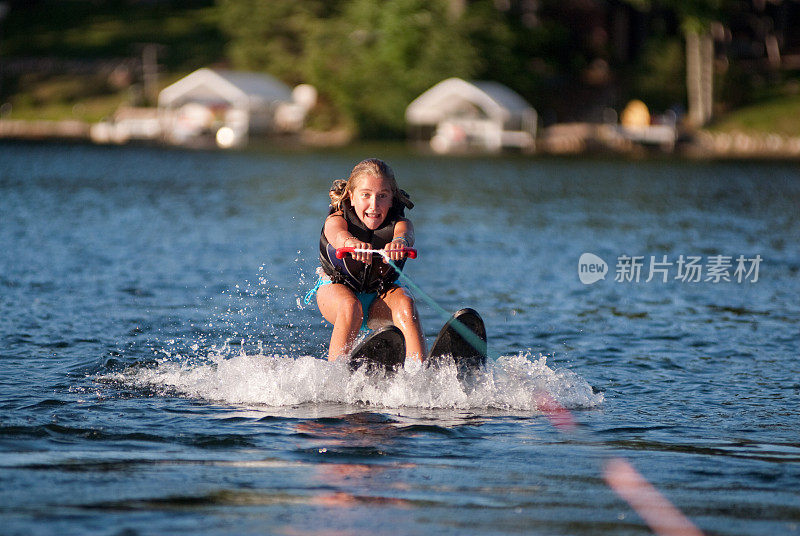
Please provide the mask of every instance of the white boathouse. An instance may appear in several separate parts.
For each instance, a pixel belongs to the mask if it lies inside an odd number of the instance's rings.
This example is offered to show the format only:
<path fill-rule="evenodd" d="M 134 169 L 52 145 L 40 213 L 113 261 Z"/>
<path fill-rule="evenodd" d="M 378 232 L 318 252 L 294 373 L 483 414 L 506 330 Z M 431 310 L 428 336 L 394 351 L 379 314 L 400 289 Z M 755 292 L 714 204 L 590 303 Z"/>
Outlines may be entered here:
<path fill-rule="evenodd" d="M 537 121 L 537 113 L 525 99 L 505 85 L 491 81 L 466 81 L 459 78 L 449 78 L 437 84 L 419 96 L 407 107 L 405 115 L 410 137 L 415 140 L 429 143 L 433 150 L 440 153 L 462 152 L 472 150 L 495 152 L 510 148 L 526 151 L 534 151 Z"/>
<path fill-rule="evenodd" d="M 302 129 L 307 111 L 314 103 L 317 95 L 312 86 L 302 85 L 293 90 L 269 74 L 201 68 L 162 90 L 159 95 L 158 106 L 165 138 L 171 143 L 182 144 L 201 137 L 214 137 L 220 146 L 227 147 L 243 144 L 249 135 L 292 132 L 297 132 Z"/>

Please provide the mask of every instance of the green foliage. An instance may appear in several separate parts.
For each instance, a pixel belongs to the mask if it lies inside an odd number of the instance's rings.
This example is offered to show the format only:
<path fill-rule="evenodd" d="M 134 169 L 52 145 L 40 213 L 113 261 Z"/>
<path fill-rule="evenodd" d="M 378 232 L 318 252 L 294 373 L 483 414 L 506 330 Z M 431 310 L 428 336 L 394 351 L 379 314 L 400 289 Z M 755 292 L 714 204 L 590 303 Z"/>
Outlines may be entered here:
<path fill-rule="evenodd" d="M 766 133 L 774 133 L 789 136 L 800 137 L 800 124 L 797 120 L 800 115 L 800 95 L 796 94 L 776 97 L 744 107 L 728 114 L 712 125 L 711 129 L 715 131 L 742 132 L 751 134 Z"/>
<path fill-rule="evenodd" d="M 391 0 L 380 2 L 372 0 L 354 0 L 348 4 L 336 22 L 320 27 L 313 37 L 313 46 L 309 59 L 311 81 L 325 91 L 347 116 L 356 123 L 364 134 L 371 136 L 395 135 L 403 131 L 405 108 L 414 98 L 442 79 L 452 76 L 470 76 L 472 69 L 474 53 L 457 23 L 450 20 L 445 1 L 409 0 Z"/>
<path fill-rule="evenodd" d="M 404 129 L 404 109 L 414 98 L 434 84 L 450 76 L 470 76 L 475 64 L 476 53 L 466 38 L 462 25 L 450 15 L 446 0 L 352 0 L 339 2 L 276 0 L 265 2 L 254 0 L 220 0 L 223 28 L 231 37 L 229 55 L 237 67 L 267 71 L 291 83 L 308 82 L 315 85 L 341 116 L 341 121 L 356 126 L 361 133 L 372 137 L 397 136 Z"/>
<path fill-rule="evenodd" d="M 683 43 L 679 38 L 673 37 L 666 39 L 654 39 L 647 43 L 635 69 L 635 73 L 632 90 L 628 98 L 637 98 L 643 100 L 651 110 L 665 110 L 677 104 L 683 104 L 685 100 L 685 67 Z"/>
<path fill-rule="evenodd" d="M 752 12 L 752 8 L 739 0 L 624 0 L 620 3 L 507 0 L 227 0 L 37 0 L 33 2 L 9 2 L 12 7 L 3 23 L 2 59 L 55 58 L 58 68 L 27 73 L 7 67 L 0 88 L 0 101 L 13 104 L 13 116 L 30 109 L 30 116 L 101 114 L 114 102 L 139 102 L 141 73 L 131 72 L 131 86 L 100 76 L 70 72 L 66 64 L 93 65 L 93 60 L 140 57 L 144 44 L 157 43 L 162 86 L 199 67 L 228 61 L 234 68 L 267 72 L 292 85 L 304 82 L 317 86 L 321 96 L 307 123 L 314 128 L 329 130 L 344 127 L 368 137 L 399 136 L 404 130 L 404 109 L 419 94 L 447 77 L 493 80 L 506 84 L 531 102 L 543 118 L 584 120 L 594 107 L 641 97 L 653 110 L 662 110 L 686 99 L 683 32 L 707 32 L 713 22 Z M 717 112 L 759 101 L 765 91 L 779 83 L 776 74 L 734 62 L 715 81 Z M 634 58 L 615 54 L 602 31 L 617 29 L 611 22 L 592 19 L 605 12 L 640 10 Z"/>
<path fill-rule="evenodd" d="M 48 77 L 41 77 L 26 75 L 21 78 L 19 85 L 22 89 L 16 92 L 7 102 L 11 104 L 10 111 L 4 118 L 19 120 L 78 120 L 90 122 L 96 122 L 111 116 L 118 107 L 126 102 L 128 96 L 125 91 L 109 88 L 102 77 L 96 76 L 91 77 L 76 75 L 60 75 Z"/>
<path fill-rule="evenodd" d="M 159 63 L 170 69 L 191 70 L 197 66 L 219 61 L 222 51 L 222 38 L 217 26 L 217 8 L 195 1 L 193 7 L 173 7 L 166 3 L 128 2 L 101 0 L 40 0 L 30 7 L 12 7 L 2 25 L 2 56 L 7 57 L 49 57 L 85 59 L 130 57 L 139 54 L 144 43 L 160 43 Z"/>
<path fill-rule="evenodd" d="M 725 14 L 737 0 L 624 0 L 630 5 L 637 9 L 644 11 L 655 9 L 665 9 L 674 13 L 680 21 L 684 32 L 702 33 L 707 30 L 711 22 L 723 20 Z"/>
<path fill-rule="evenodd" d="M 478 53 L 478 62 L 476 66 L 476 78 L 498 81 L 517 91 L 535 106 L 540 105 L 546 81 L 562 70 L 562 66 L 573 63 L 572 58 L 576 53 L 576 48 L 570 41 L 569 31 L 561 24 L 552 20 L 539 20 L 534 24 L 528 23 L 516 12 L 497 10 L 494 0 L 479 0 L 470 4 L 464 18 L 469 40 Z"/>
<path fill-rule="evenodd" d="M 220 29 L 230 38 L 227 48 L 227 55 L 236 67 L 240 69 L 267 72 L 291 84 L 309 81 L 305 66 L 309 50 L 309 38 L 316 31 L 316 27 L 324 25 L 330 16 L 335 13 L 340 2 L 320 0 L 218 0 Z"/>

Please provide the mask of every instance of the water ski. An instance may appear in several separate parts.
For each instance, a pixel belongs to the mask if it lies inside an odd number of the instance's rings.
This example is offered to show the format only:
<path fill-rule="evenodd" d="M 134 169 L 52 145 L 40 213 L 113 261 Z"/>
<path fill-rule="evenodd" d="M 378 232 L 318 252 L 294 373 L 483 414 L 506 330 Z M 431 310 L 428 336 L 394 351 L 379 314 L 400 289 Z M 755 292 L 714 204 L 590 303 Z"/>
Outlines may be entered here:
<path fill-rule="evenodd" d="M 393 372 L 405 362 L 405 340 L 401 331 L 395 326 L 387 326 L 371 333 L 352 351 L 348 359 L 350 370 L 354 371 L 364 366 L 368 367 L 368 370 L 380 369 L 389 372 Z"/>
<path fill-rule="evenodd" d="M 483 320 L 477 312 L 469 307 L 456 312 L 440 331 L 432 347 L 427 360 L 428 364 L 434 365 L 444 358 L 452 357 L 458 368 L 460 378 L 466 373 L 475 370 L 485 365 L 487 353 L 486 332 Z"/>

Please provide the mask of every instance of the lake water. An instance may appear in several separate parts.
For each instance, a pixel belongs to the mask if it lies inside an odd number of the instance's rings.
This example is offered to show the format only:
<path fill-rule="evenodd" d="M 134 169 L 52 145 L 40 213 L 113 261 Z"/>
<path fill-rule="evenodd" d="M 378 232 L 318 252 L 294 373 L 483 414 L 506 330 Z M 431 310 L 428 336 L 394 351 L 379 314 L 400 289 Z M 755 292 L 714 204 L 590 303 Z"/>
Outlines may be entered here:
<path fill-rule="evenodd" d="M 451 159 L 411 154 L 402 148 L 375 146 L 328 152 L 223 153 L 7 143 L 0 145 L 0 513 L 3 534 L 278 534 L 282 535 L 435 534 L 649 534 L 649 526 L 602 478 L 607 460 L 624 458 L 707 535 L 800 534 L 800 167 L 792 163 L 715 163 L 664 161 L 551 160 L 520 157 Z M 419 258 L 406 264 L 406 274 L 433 302 L 418 302 L 429 345 L 444 321 L 440 311 L 472 306 L 486 319 L 491 358 L 485 371 L 463 386 L 449 367 L 434 371 L 410 365 L 390 381 L 349 373 L 343 364 L 324 361 L 331 328 L 301 298 L 314 283 L 318 238 L 331 179 L 345 177 L 356 162 L 369 155 L 386 158 L 413 199 Z M 561 428 L 541 404 L 545 395 L 568 409 L 580 430 Z M 584 280 L 605 267 L 604 280 L 582 283 L 578 260 L 586 252 Z"/>

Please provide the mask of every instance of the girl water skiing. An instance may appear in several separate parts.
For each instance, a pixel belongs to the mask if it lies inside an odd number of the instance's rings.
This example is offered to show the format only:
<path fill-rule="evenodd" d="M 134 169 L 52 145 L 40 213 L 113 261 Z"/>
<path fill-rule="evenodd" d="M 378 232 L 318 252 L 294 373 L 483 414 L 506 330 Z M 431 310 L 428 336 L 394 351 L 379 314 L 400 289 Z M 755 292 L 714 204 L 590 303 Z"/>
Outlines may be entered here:
<path fill-rule="evenodd" d="M 409 291 L 395 283 L 399 275 L 382 257 L 368 253 L 354 253 L 341 259 L 336 258 L 336 250 L 343 247 L 384 250 L 396 265 L 402 269 L 407 254 L 403 249 L 414 245 L 414 232 L 412 223 L 404 217 L 404 210 L 414 207 L 406 193 L 398 188 L 392 169 L 380 159 L 368 159 L 356 164 L 347 180 L 335 180 L 329 192 L 331 202 L 329 214 L 325 221 L 320 238 L 320 277 L 317 290 L 317 303 L 324 318 L 333 325 L 328 358 L 334 360 L 349 353 L 361 328 L 377 329 L 392 323 L 402 331 L 406 344 L 406 357 L 422 360 L 426 353 L 425 343 L 414 300 Z"/>

